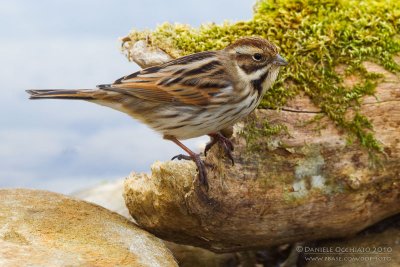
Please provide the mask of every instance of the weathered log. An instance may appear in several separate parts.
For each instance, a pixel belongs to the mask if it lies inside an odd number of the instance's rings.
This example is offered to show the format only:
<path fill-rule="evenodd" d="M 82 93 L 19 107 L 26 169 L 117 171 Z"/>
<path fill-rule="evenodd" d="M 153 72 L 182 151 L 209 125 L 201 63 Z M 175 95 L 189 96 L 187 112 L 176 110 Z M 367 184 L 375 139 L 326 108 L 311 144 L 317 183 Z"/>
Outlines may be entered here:
<path fill-rule="evenodd" d="M 306 96 L 300 96 L 293 100 L 281 111 L 258 109 L 249 118 L 235 126 L 233 139 L 235 166 L 231 165 L 217 146 L 204 159 L 215 167 L 208 169 L 210 190 L 206 191 L 198 184 L 196 167 L 191 161 L 156 163 L 152 166 L 152 174 L 133 174 L 126 180 L 124 197 L 131 215 L 141 227 L 165 240 L 202 247 L 218 252 L 246 250 L 300 241 L 347 236 L 356 233 L 374 223 L 399 212 L 400 188 L 400 78 L 370 61 L 363 64 L 369 72 L 381 73 L 383 77 L 378 84 L 375 97 L 365 97 L 359 111 L 371 120 L 376 138 L 382 143 L 383 151 L 370 153 L 357 142 L 349 143 L 347 134 L 319 112 Z M 272 125 L 282 124 L 288 129 L 271 136 L 258 136 L 256 145 L 251 145 L 241 131 L 248 132 L 256 125 L 265 121 Z M 354 111 L 349 110 L 348 116 Z"/>

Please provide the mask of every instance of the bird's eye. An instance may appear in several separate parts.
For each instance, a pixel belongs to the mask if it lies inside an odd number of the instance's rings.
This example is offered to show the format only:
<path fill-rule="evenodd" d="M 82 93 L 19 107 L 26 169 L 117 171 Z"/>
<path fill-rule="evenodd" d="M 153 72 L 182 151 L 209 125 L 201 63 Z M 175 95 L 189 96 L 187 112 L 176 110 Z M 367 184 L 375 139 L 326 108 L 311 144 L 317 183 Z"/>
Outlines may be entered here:
<path fill-rule="evenodd" d="M 260 61 L 264 58 L 263 57 L 261 54 L 257 53 L 256 53 L 251 57 L 256 61 Z"/>

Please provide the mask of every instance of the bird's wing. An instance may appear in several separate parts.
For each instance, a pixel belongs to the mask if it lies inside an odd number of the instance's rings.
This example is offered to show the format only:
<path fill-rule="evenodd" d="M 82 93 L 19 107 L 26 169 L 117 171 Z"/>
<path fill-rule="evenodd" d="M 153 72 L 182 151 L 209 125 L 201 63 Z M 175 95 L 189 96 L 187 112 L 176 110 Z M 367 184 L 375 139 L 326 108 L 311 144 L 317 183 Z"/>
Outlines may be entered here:
<path fill-rule="evenodd" d="M 175 102 L 187 105 L 206 105 L 210 103 L 213 97 L 221 93 L 226 89 L 233 87 L 223 65 L 217 57 L 217 52 L 202 52 L 174 60 L 158 66 L 147 68 L 116 80 L 113 84 L 97 86 L 103 90 L 110 90 L 133 96 L 144 100 L 167 103 Z"/>

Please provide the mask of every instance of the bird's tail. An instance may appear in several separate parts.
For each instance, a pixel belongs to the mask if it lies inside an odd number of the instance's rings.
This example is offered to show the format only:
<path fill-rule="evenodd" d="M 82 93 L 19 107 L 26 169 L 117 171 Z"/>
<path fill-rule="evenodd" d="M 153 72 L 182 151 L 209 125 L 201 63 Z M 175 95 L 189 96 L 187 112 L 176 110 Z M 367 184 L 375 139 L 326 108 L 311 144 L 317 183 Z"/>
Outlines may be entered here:
<path fill-rule="evenodd" d="M 87 89 L 73 90 L 69 90 L 65 89 L 63 90 L 26 90 L 26 92 L 30 94 L 30 99 L 67 99 L 88 100 L 94 100 L 94 93 L 96 90 Z"/>

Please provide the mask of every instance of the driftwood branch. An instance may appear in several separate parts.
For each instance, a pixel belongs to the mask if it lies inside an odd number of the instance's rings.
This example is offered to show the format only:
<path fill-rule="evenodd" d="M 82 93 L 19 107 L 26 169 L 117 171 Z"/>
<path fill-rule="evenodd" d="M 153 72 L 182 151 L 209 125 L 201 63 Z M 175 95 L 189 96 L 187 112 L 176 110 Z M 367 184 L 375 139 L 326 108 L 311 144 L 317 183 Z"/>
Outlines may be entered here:
<path fill-rule="evenodd" d="M 368 152 L 357 143 L 349 144 L 346 134 L 325 117 L 315 120 L 321 114 L 306 96 L 300 96 L 290 102 L 284 110 L 256 110 L 249 121 L 261 122 L 267 120 L 271 124 L 284 124 L 289 132 L 259 139 L 257 148 L 250 149 L 240 131 L 247 131 L 249 119 L 236 125 L 233 138 L 235 146 L 234 156 L 236 163 L 233 168 L 218 147 L 214 147 L 204 160 L 215 165 L 209 172 L 210 191 L 205 191 L 198 185 L 196 167 L 192 162 L 176 162 L 154 163 L 151 174 L 132 174 L 125 182 L 125 200 L 131 215 L 141 227 L 166 240 L 205 248 L 218 252 L 238 251 L 301 241 L 345 236 L 356 233 L 370 225 L 400 211 L 400 135 L 400 81 L 399 77 L 368 61 L 365 65 L 368 71 L 382 73 L 384 77 L 378 86 L 376 96 L 364 98 L 359 112 L 368 116 L 373 125 L 376 137 L 382 144 L 384 152 L 376 155 L 378 164 L 374 165 Z"/>

